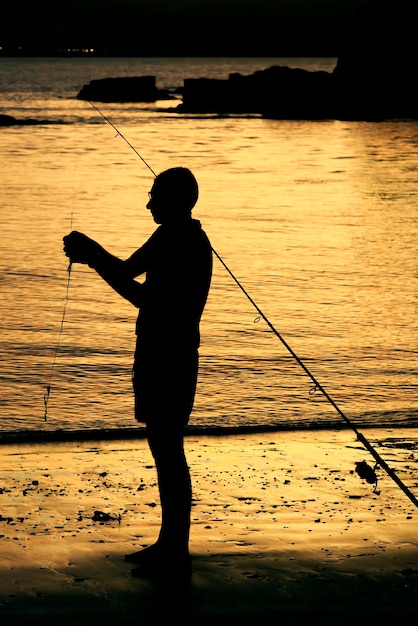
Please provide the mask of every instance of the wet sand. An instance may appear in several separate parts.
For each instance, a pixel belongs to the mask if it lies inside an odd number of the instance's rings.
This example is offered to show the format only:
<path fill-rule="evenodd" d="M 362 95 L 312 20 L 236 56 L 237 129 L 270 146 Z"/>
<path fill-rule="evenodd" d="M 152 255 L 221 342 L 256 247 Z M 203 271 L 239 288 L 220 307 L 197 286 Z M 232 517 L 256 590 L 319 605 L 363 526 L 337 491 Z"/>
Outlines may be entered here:
<path fill-rule="evenodd" d="M 413 619 L 418 602 L 418 557 L 417 508 L 383 470 L 378 470 L 377 491 L 355 473 L 355 463 L 364 460 L 373 466 L 374 462 L 350 430 L 278 433 L 186 438 L 186 448 L 194 486 L 191 539 L 193 574 L 190 581 L 182 584 L 175 575 L 164 581 L 133 578 L 123 555 L 155 541 L 159 527 L 159 507 L 155 471 L 145 440 L 0 445 L 0 622 L 3 626 L 32 623 L 91 626 L 104 623 L 133 624 L 167 624 L 177 622 L 198 624 L 295 624 L 308 619 L 310 626 L 352 624 L 354 620 L 384 624 Z M 364 431 L 368 439 L 416 497 L 418 493 L 417 437 L 414 430 Z"/>

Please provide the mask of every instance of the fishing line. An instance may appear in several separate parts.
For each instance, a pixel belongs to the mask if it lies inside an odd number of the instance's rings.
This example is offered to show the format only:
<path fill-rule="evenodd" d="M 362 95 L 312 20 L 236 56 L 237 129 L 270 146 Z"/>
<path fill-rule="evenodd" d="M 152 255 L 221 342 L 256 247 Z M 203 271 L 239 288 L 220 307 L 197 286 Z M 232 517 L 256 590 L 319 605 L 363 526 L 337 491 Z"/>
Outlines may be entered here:
<path fill-rule="evenodd" d="M 55 367 L 64 327 L 67 306 L 69 299 L 69 292 L 72 266 L 73 262 L 70 260 L 67 270 L 67 279 L 64 303 L 62 315 L 58 337 L 54 353 L 53 361 L 44 395 L 44 421 L 47 421 L 48 415 L 48 407 L 51 390 L 51 382 Z M 70 220 L 70 230 L 72 230 L 73 224 L 73 211 L 71 211 Z"/>
<path fill-rule="evenodd" d="M 44 396 L 44 421 L 47 421 L 48 407 L 51 389 L 51 382 L 55 367 L 57 356 L 60 346 L 61 339 L 63 331 L 66 312 L 67 306 L 69 299 L 69 292 L 71 275 L 72 265 L 72 261 L 70 261 L 67 270 L 67 277 L 66 292 L 59 333 L 57 343 L 55 348 L 53 361 L 47 384 L 46 389 Z"/>
<path fill-rule="evenodd" d="M 319 390 L 342 418 L 345 422 L 354 432 L 357 438 L 374 458 L 376 462 L 376 467 L 380 466 L 398 486 L 418 509 L 418 500 L 396 474 L 381 457 L 362 433 L 356 427 L 343 412 L 320 383 L 294 351 L 283 337 L 276 329 L 233 273 L 212 246 L 212 251 L 230 276 L 258 313 L 259 317 L 263 319 L 269 328 L 289 352 L 313 383 L 314 385 L 310 392 L 312 394 Z M 105 116 L 95 104 L 89 101 L 91 105 L 128 145 L 156 177 L 155 173 L 145 160 L 109 119 Z"/>

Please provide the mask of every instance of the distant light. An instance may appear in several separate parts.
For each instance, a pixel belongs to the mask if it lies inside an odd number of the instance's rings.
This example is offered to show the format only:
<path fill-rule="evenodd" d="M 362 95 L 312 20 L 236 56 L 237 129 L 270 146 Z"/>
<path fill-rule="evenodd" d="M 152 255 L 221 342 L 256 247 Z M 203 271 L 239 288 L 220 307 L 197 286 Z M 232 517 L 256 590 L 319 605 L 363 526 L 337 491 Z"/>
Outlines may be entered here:
<path fill-rule="evenodd" d="M 94 48 L 68 48 L 64 51 L 67 53 L 72 54 L 92 54 L 96 51 L 95 50 Z"/>

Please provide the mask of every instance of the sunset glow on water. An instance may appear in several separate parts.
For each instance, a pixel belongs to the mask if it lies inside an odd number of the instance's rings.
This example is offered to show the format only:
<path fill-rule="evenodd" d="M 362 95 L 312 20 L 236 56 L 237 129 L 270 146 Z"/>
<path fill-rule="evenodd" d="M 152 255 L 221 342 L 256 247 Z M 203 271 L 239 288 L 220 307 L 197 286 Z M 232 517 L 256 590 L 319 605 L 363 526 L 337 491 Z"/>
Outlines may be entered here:
<path fill-rule="evenodd" d="M 365 123 L 347 122 L 270 121 L 259 118 L 186 116 L 123 105 L 101 105 L 103 109 L 156 172 L 178 164 L 191 168 L 200 183 L 200 199 L 193 215 L 202 222 L 214 248 L 275 327 L 349 416 L 375 425 L 416 420 L 417 157 L 418 127 L 416 122 Z M 55 366 L 51 372 L 66 297 L 67 261 L 62 251 L 62 236 L 74 228 L 85 232 L 121 258 L 129 256 L 156 228 L 145 206 L 153 175 L 115 132 L 84 102 L 62 99 L 63 116 L 77 120 L 69 124 L 2 129 L 2 227 L 1 297 L 2 340 L 0 420 L 1 430 L 104 428 L 134 427 L 130 380 L 136 310 L 120 299 L 87 267 L 73 266 L 66 315 Z M 339 419 L 319 392 L 312 393 L 312 383 L 280 343 L 216 258 L 212 287 L 202 324 L 201 377 L 191 424 L 203 427 L 299 423 L 313 424 Z M 52 379 L 48 421 L 44 422 L 43 393 L 48 380 Z M 59 105 L 52 96 L 42 101 L 41 118 Z M 34 96 L 31 106 L 40 107 Z"/>

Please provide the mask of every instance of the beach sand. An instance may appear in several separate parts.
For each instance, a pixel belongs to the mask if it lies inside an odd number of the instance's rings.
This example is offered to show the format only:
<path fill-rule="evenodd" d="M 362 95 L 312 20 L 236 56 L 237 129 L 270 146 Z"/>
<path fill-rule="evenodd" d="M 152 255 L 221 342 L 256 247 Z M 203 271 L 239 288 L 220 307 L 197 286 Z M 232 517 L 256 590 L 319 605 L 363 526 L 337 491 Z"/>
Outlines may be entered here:
<path fill-rule="evenodd" d="M 416 506 L 383 470 L 378 470 L 377 492 L 355 472 L 355 463 L 364 460 L 374 467 L 374 461 L 350 430 L 188 437 L 185 442 L 194 490 L 191 537 L 193 576 L 186 584 L 175 577 L 162 581 L 133 578 L 123 555 L 155 541 L 159 527 L 159 501 L 152 458 L 144 440 L 100 441 L 34 444 L 3 444 L 0 448 L 0 625 L 32 623 L 89 626 L 106 623 L 137 624 L 280 624 L 285 626 L 307 620 L 310 625 L 352 624 L 354 620 L 384 624 L 415 619 L 418 602 L 418 542 Z M 414 494 L 418 495 L 417 438 L 414 430 L 364 431 L 370 443 L 376 442 L 378 452 Z"/>

